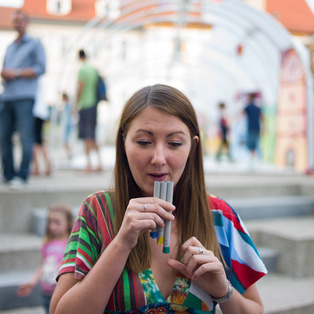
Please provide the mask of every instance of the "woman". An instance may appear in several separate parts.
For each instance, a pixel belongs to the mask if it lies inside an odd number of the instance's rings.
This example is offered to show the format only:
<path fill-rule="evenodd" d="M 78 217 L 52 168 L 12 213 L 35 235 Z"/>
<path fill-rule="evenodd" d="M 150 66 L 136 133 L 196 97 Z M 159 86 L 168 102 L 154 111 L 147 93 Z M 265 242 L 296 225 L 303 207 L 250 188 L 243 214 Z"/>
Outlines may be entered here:
<path fill-rule="evenodd" d="M 120 312 L 147 313 L 160 312 L 213 313 L 218 301 L 223 313 L 263 313 L 263 305 L 254 283 L 266 274 L 266 270 L 256 251 L 255 247 L 237 215 L 223 200 L 206 196 L 201 144 L 196 116 L 193 108 L 186 96 L 176 89 L 165 85 L 153 85 L 139 90 L 124 105 L 116 140 L 115 191 L 106 192 L 100 191 L 87 198 L 81 208 L 66 250 L 52 302 L 51 313 L 111 313 Z M 171 248 L 169 254 L 162 254 L 162 246 L 149 236 L 151 230 L 164 225 L 163 219 L 171 219 Z M 155 180 L 174 182 L 173 205 L 152 195 Z"/>

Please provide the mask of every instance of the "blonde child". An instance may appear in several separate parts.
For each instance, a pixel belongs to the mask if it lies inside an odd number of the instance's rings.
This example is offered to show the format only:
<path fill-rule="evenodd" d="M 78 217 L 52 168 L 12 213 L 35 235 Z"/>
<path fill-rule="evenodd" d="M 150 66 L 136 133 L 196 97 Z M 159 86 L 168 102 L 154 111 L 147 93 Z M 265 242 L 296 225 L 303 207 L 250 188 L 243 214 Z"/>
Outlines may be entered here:
<path fill-rule="evenodd" d="M 41 261 L 39 266 L 35 272 L 33 277 L 30 281 L 19 286 L 17 292 L 18 296 L 24 297 L 30 295 L 39 281 L 44 306 L 47 313 L 49 313 L 50 300 L 56 285 L 56 276 L 61 264 L 64 252 L 73 224 L 73 218 L 72 213 L 69 207 L 64 205 L 54 205 L 49 208 L 48 220 L 41 250 Z"/>

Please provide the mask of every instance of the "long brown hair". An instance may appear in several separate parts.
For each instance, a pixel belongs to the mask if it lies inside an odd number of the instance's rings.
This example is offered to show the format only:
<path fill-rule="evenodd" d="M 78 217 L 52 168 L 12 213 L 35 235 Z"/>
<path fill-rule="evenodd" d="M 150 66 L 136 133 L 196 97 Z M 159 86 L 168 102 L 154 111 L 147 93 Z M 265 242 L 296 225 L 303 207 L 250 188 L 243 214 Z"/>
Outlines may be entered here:
<path fill-rule="evenodd" d="M 195 146 L 193 139 L 194 135 L 200 137 L 200 133 L 196 115 L 192 105 L 186 96 L 177 89 L 167 85 L 159 84 L 145 87 L 136 92 L 126 103 L 123 109 L 116 139 L 116 160 L 114 172 L 115 178 L 115 191 L 114 195 L 115 205 L 115 232 L 117 233 L 121 226 L 126 208 L 131 198 L 141 197 L 139 188 L 135 182 L 129 167 L 124 148 L 124 140 L 131 122 L 147 107 L 151 106 L 164 112 L 177 117 L 186 124 L 190 132 L 192 146 L 188 160 L 184 171 L 175 188 L 173 202 L 177 209 L 175 213 L 178 228 L 179 240 L 179 245 L 183 244 L 186 240 L 193 236 L 199 239 L 202 244 L 208 249 L 212 250 L 218 258 L 222 259 L 209 207 L 207 198 L 203 168 L 203 159 L 201 141 Z M 130 254 L 128 261 L 127 266 L 136 271 L 140 271 L 148 267 L 150 263 L 150 248 L 148 243 L 147 234 L 143 233 L 139 238 L 137 244 Z"/>

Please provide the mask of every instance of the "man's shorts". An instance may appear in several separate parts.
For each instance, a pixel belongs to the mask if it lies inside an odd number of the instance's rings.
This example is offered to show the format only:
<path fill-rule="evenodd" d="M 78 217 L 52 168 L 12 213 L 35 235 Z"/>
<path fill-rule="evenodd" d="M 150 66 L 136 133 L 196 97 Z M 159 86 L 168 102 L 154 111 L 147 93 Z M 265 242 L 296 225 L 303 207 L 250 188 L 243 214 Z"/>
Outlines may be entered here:
<path fill-rule="evenodd" d="M 260 133 L 258 130 L 249 130 L 247 136 L 247 145 L 249 150 L 256 150 L 258 146 L 259 139 Z"/>
<path fill-rule="evenodd" d="M 95 139 L 95 133 L 97 118 L 97 106 L 93 106 L 93 107 L 85 109 L 80 110 L 79 113 L 79 121 L 78 125 L 79 133 L 79 138 L 82 139 Z"/>

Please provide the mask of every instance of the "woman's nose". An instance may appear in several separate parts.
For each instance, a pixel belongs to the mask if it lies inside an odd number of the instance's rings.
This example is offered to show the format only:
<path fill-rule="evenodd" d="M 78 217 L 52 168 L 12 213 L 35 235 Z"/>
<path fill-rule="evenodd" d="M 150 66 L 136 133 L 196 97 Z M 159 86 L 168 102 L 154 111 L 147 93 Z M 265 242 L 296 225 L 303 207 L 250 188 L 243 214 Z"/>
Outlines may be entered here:
<path fill-rule="evenodd" d="M 153 152 L 152 163 L 157 165 L 161 165 L 166 163 L 165 152 L 164 148 L 161 146 L 156 146 Z"/>

